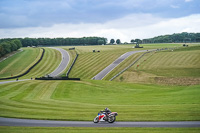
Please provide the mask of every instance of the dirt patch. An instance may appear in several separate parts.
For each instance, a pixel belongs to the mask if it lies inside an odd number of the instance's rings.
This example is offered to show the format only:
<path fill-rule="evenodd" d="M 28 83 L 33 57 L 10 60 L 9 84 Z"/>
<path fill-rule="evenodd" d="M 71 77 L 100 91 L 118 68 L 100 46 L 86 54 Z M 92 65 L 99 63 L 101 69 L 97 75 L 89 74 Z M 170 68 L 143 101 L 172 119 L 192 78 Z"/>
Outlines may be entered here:
<path fill-rule="evenodd" d="M 200 84 L 200 78 L 186 77 L 175 78 L 165 77 L 155 77 L 154 79 L 155 83 L 160 84 L 175 85 L 195 85 Z"/>

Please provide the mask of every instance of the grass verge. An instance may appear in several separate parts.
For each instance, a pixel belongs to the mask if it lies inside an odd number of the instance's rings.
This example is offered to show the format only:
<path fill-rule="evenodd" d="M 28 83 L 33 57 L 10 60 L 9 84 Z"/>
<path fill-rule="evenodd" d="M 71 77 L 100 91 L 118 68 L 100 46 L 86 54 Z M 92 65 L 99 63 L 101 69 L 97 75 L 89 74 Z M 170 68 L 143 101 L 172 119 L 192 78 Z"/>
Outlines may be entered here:
<path fill-rule="evenodd" d="M 161 133 L 159 132 L 166 133 L 189 133 L 198 133 L 200 129 L 200 128 L 90 128 L 84 127 L 86 128 L 76 127 L 0 127 L 0 132 L 3 133 L 14 133 L 12 132 L 19 133 L 34 133 L 38 132 L 43 133 L 64 133 L 68 132 L 77 133 L 100 133 L 104 132 L 115 133 L 128 133 L 132 132 L 143 133 Z"/>

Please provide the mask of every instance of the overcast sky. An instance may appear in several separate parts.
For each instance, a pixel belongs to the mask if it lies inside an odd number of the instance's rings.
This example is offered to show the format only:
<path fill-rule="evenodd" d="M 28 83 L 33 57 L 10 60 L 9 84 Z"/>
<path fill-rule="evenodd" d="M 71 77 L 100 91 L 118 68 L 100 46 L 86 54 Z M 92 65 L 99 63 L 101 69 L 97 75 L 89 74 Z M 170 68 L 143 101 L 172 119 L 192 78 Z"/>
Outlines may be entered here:
<path fill-rule="evenodd" d="M 185 32 L 200 32 L 200 0 L 0 0 L 0 38 L 31 37 L 74 37 L 95 36 L 118 39 L 119 38 L 123 42 L 130 42 L 131 39 L 139 38 L 141 39 L 155 37 L 153 36 Z"/>

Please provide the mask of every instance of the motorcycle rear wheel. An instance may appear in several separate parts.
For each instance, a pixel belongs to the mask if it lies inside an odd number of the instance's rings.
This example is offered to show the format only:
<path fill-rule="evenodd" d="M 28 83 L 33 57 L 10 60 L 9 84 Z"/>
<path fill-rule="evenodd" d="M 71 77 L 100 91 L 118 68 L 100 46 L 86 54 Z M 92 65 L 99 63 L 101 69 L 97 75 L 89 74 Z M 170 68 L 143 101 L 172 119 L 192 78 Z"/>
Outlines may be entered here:
<path fill-rule="evenodd" d="M 108 122 L 111 123 L 115 122 L 116 118 L 115 116 L 111 116 L 109 117 L 108 118 Z"/>

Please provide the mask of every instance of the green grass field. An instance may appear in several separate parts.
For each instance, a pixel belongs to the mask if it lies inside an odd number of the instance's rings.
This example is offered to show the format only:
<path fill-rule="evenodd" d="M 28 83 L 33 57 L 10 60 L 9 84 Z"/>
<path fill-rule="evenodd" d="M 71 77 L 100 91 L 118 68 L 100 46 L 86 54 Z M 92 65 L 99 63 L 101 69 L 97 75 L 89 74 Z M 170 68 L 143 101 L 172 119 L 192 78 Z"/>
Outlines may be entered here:
<path fill-rule="evenodd" d="M 132 46 L 134 45 L 109 45 L 107 46 L 81 46 L 76 48 L 76 50 L 79 55 L 79 56 L 69 76 L 70 77 L 74 77 L 84 79 L 90 79 L 93 77 L 119 57 L 123 54 L 129 51 L 139 50 L 137 49 L 133 49 Z M 101 52 L 94 52 L 96 53 L 91 52 L 94 50 L 99 51 Z M 121 69 L 114 71 L 117 72 Z"/>
<path fill-rule="evenodd" d="M 168 77 L 176 72 L 177 73 L 172 77 L 183 76 L 192 76 L 189 74 L 196 74 L 196 77 L 199 77 L 199 69 L 200 67 L 198 63 L 199 61 L 199 51 L 198 49 L 194 50 L 184 50 L 189 48 L 182 48 L 182 44 L 143 44 L 145 50 L 146 49 L 169 48 L 177 48 L 183 52 L 176 53 L 179 51 L 169 52 L 158 52 L 157 56 L 152 56 L 150 61 L 149 59 L 148 62 L 149 64 L 146 64 L 146 66 L 150 67 L 151 65 L 152 69 L 149 68 L 147 71 L 146 68 L 142 69 L 135 69 L 134 65 L 132 70 L 137 70 L 140 72 L 148 71 L 148 73 L 144 75 L 144 79 L 146 80 L 145 75 L 149 75 L 156 74 L 149 71 L 155 70 L 153 71 L 161 74 L 157 76 L 164 74 L 165 77 L 169 73 Z M 80 54 L 78 59 L 73 68 L 69 76 L 72 77 L 78 77 L 82 79 L 90 79 L 93 77 L 115 60 L 121 55 L 129 51 L 140 50 L 142 49 L 137 49 L 131 48 L 135 45 L 122 45 L 100 46 L 81 46 L 76 48 L 76 51 Z M 136 58 L 142 54 L 143 53 L 139 53 L 133 55 L 124 61 L 104 78 L 104 80 L 108 80 L 118 73 L 133 62 Z M 123 80 L 126 81 L 126 80 L 131 81 L 127 76 L 123 76 Z M 102 51 L 98 53 L 93 53 L 92 51 L 93 49 L 98 50 Z M 148 55 L 144 58 L 142 58 L 142 60 L 146 60 L 146 58 L 150 58 L 150 54 L 146 54 Z M 158 68 L 154 68 L 151 64 L 155 64 L 160 67 Z M 198 46 L 198 44 L 190 44 L 189 46 L 192 48 L 191 46 Z M 179 60 L 179 64 L 176 64 L 176 60 Z M 194 58 L 197 60 L 189 60 Z M 165 69 L 167 65 L 169 69 Z M 182 68 L 178 67 L 182 65 Z M 115 80 L 119 82 L 119 79 Z M 157 62 L 154 61 L 156 58 Z M 187 66 L 184 65 L 187 63 Z M 170 61 L 170 65 L 168 65 L 169 63 Z M 179 70 L 179 74 L 176 74 L 178 73 Z M 167 62 L 164 61 L 167 60 Z M 130 71 L 127 72 L 130 73 Z M 141 65 L 141 60 L 140 63 Z M 185 62 L 180 62 L 183 61 Z"/>
<path fill-rule="evenodd" d="M 113 111 L 116 111 L 120 114 L 117 118 L 118 121 L 167 121 L 190 120 L 200 120 L 200 110 L 199 85 L 193 86 L 170 86 L 148 85 L 135 84 L 101 81 L 85 80 L 87 81 L 31 81 L 12 83 L 0 85 L 0 116 L 5 117 L 30 118 L 35 119 L 44 119 L 67 120 L 83 120 L 92 121 L 95 116 L 97 115 L 98 111 L 108 107 Z"/>
<path fill-rule="evenodd" d="M 68 132 L 73 133 L 100 133 L 104 132 L 115 133 L 128 133 L 132 132 L 143 133 L 161 133 L 159 132 L 166 133 L 198 133 L 200 129 L 200 128 L 89 128 L 65 127 L 0 127 L 0 132 L 5 133 L 37 133 L 35 132 L 44 133 L 64 133 Z"/>
<path fill-rule="evenodd" d="M 166 52 L 162 52 L 156 53 L 144 62 L 142 63 L 141 64 L 138 70 L 155 74 L 159 76 L 176 77 L 185 77 L 189 76 L 194 77 L 199 77 L 200 75 L 200 47 L 195 47 L 197 48 L 193 50 L 183 51 L 185 50 L 181 51 Z"/>
<path fill-rule="evenodd" d="M 7 77 L 15 76 L 23 73 L 24 72 L 34 64 L 40 57 L 42 52 L 43 51 L 38 48 L 23 48 L 23 51 L 19 53 L 16 54 L 0 63 L 0 78 Z"/>
<path fill-rule="evenodd" d="M 33 68 L 28 74 L 22 77 L 22 79 L 32 78 L 44 76 L 52 72 L 57 68 L 61 61 L 61 56 L 60 52 L 54 49 L 49 48 L 45 48 L 45 53 L 43 58 L 40 63 Z"/>
<path fill-rule="evenodd" d="M 27 70 L 29 68 L 38 61 L 41 56 L 42 52 L 42 50 L 38 48 L 23 48 L 24 51 L 16 54 L 16 55 L 13 56 L 0 63 L 0 77 L 11 77 L 11 73 L 13 76 L 21 74 Z M 45 48 L 45 53 L 43 58 L 40 63 L 33 68 L 29 73 L 22 77 L 19 78 L 22 79 L 27 79 L 44 76 L 52 72 L 57 68 L 61 61 L 61 56 L 60 52 L 54 49 L 49 48 Z"/>
<path fill-rule="evenodd" d="M 172 51 L 154 52 L 146 55 L 139 61 L 127 71 L 121 75 L 115 80 L 120 82 L 120 78 L 127 82 L 148 82 L 153 83 L 157 82 L 155 80 L 159 81 L 162 83 L 170 84 L 173 83 L 182 84 L 186 84 L 187 80 L 189 85 L 190 84 L 199 84 L 200 82 L 200 46 L 194 46 L 196 47 L 183 48 Z M 170 80 L 174 80 L 172 81 L 170 82 Z"/>

